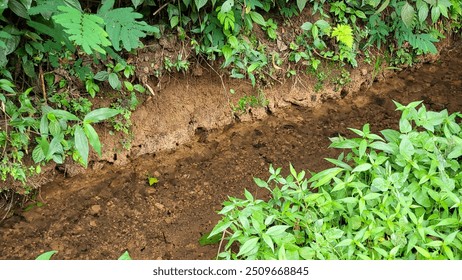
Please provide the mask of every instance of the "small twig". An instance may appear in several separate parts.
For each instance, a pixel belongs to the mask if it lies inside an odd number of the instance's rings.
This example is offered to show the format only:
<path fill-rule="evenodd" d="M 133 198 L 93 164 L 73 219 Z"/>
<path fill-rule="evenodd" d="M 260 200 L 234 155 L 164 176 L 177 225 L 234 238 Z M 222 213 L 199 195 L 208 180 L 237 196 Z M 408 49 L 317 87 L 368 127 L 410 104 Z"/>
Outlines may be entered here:
<path fill-rule="evenodd" d="M 42 68 L 41 64 L 40 66 L 39 64 L 39 77 L 42 91 L 45 104 L 47 104 L 47 97 L 45 84 L 44 79 L 44 74 Z"/>
<path fill-rule="evenodd" d="M 284 83 L 280 81 L 274 77 L 269 73 L 267 71 L 263 71 L 264 73 L 265 74 L 271 78 L 275 81 L 276 81 L 282 85 Z"/>
<path fill-rule="evenodd" d="M 218 260 L 218 256 L 220 252 L 222 245 L 223 242 L 225 237 L 226 231 L 225 229 L 222 234 L 222 237 L 220 241 L 217 253 L 217 258 Z"/>
<path fill-rule="evenodd" d="M 163 5 L 153 13 L 153 17 L 154 16 L 167 6 L 167 5 L 171 3 L 169 2 L 168 2 Z"/>

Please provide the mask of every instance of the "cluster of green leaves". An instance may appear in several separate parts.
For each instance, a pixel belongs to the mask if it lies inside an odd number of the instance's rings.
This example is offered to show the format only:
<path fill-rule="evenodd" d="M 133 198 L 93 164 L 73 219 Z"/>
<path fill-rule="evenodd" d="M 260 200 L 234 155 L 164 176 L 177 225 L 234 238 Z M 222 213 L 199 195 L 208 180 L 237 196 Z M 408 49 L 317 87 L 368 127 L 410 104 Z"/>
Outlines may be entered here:
<path fill-rule="evenodd" d="M 371 46 L 381 47 L 385 42 L 392 57 L 391 64 L 412 64 L 417 55 L 438 52 L 434 44 L 444 37 L 443 32 L 453 30 L 444 25 L 444 20 L 450 20 L 455 23 L 461 22 L 461 6 L 460 1 L 454 1 L 446 0 L 442 1 L 430 0 L 398 1 L 389 1 L 372 0 L 370 1 L 336 1 L 328 3 L 324 1 L 308 1 L 312 2 L 319 2 L 320 8 L 314 8 L 312 13 L 318 13 L 321 18 L 314 22 L 306 22 L 300 27 L 306 32 L 297 38 L 296 46 L 291 55 L 291 60 L 297 61 L 303 58 L 315 71 L 319 63 L 319 58 L 325 58 L 336 61 L 349 63 L 353 67 L 357 66 L 356 57 L 358 51 L 366 51 Z M 331 37 L 335 37 L 340 44 L 332 46 Z"/>
<path fill-rule="evenodd" d="M 270 192 L 271 196 L 268 201 L 256 199 L 249 191 L 245 190 L 245 199 L 231 197 L 220 212 L 223 217 L 211 232 L 210 237 L 222 234 L 228 242 L 218 257 L 225 259 L 441 259 L 462 259 L 462 235 L 460 228 L 462 221 L 462 129 L 460 113 L 449 114 L 446 110 L 439 112 L 427 111 L 423 105 L 417 109 L 420 102 L 413 102 L 406 106 L 396 103 L 397 109 L 402 112 L 398 130 L 388 129 L 381 131 L 382 136 L 372 133 L 367 123 L 361 130 L 351 129 L 359 138 L 334 137 L 330 147 L 350 150 L 346 155 L 342 152 L 337 159 L 326 159 L 336 166 L 316 173 L 306 180 L 304 171 L 297 173 L 291 165 L 290 175 L 285 178 L 280 175 L 281 169 L 270 168 L 271 177 L 266 181 L 256 178 L 254 183 Z M 233 244 L 238 244 L 239 250 L 235 252 Z"/>
<path fill-rule="evenodd" d="M 0 116 L 2 120 L 0 134 L 0 146 L 2 153 L 0 168 L 1 181 L 15 180 L 27 184 L 27 177 L 40 172 L 40 165 L 52 160 L 60 165 L 68 155 L 85 166 L 88 164 L 89 146 L 92 146 L 97 154 L 101 156 L 101 142 L 92 124 L 115 117 L 124 110 L 104 108 L 92 110 L 92 102 L 82 95 L 76 96 L 68 93 L 76 87 L 73 77 L 83 81 L 87 92 L 93 99 L 100 89 L 97 81 L 108 81 L 112 88 L 132 96 L 136 93 L 146 91 L 141 85 L 130 82 L 135 72 L 134 67 L 127 64 L 115 51 L 131 51 L 142 46 L 140 39 L 151 34 L 159 34 L 159 29 L 142 21 L 143 15 L 134 11 L 134 7 L 114 8 L 115 0 L 103 0 L 95 14 L 88 12 L 90 7 L 83 9 L 79 0 L 5 0 L 0 5 L 0 102 Z M 26 154 L 30 154 L 36 166 L 30 166 L 23 163 Z M 107 71 L 92 72 L 101 62 L 105 64 Z M 26 76 L 18 75 L 17 65 L 22 66 L 22 71 Z M 34 85 L 39 80 L 38 86 L 24 89 L 24 85 Z"/>

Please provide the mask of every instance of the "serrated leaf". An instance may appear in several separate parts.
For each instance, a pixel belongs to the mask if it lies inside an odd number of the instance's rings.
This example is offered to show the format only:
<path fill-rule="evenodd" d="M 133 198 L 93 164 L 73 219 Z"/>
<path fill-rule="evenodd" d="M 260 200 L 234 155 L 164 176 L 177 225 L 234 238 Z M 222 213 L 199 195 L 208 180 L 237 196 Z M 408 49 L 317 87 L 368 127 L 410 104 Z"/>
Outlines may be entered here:
<path fill-rule="evenodd" d="M 101 145 L 98 134 L 97 133 L 92 126 L 88 123 L 84 123 L 83 126 L 85 134 L 86 135 L 88 139 L 90 144 L 101 158 L 102 155 L 101 148 Z"/>
<path fill-rule="evenodd" d="M 108 35 L 101 25 L 104 24 L 104 20 L 100 17 L 94 14 L 86 14 L 74 8 L 66 6 L 59 6 L 57 9 L 63 13 L 53 16 L 54 22 L 61 24 L 64 28 L 65 32 L 69 35 L 69 39 L 77 45 L 82 47 L 83 51 L 90 55 L 94 53 L 95 51 L 106 55 L 106 51 L 102 48 L 112 45 L 108 39 Z"/>
<path fill-rule="evenodd" d="M 349 25 L 345 24 L 340 24 L 333 28 L 331 36 L 336 37 L 338 41 L 346 45 L 348 48 L 352 48 L 354 39 L 353 36 L 353 31 L 351 27 Z"/>
<path fill-rule="evenodd" d="M 38 256 L 35 260 L 50 260 L 52 256 L 58 252 L 59 251 L 50 251 L 46 252 Z"/>
<path fill-rule="evenodd" d="M 108 108 L 100 108 L 95 110 L 94 110 L 87 114 L 84 118 L 84 123 L 94 123 L 102 121 L 110 118 L 120 113 L 120 110 Z"/>
<path fill-rule="evenodd" d="M 88 140 L 81 126 L 76 126 L 74 134 L 74 139 L 75 147 L 82 159 L 82 164 L 87 168 L 89 152 Z"/>
<path fill-rule="evenodd" d="M 401 18 L 404 24 L 409 28 L 411 28 L 415 14 L 415 10 L 413 6 L 411 5 L 406 1 L 401 11 Z"/>
<path fill-rule="evenodd" d="M 43 151 L 41 146 L 39 145 L 37 145 L 34 149 L 32 153 L 32 158 L 36 164 L 37 163 L 42 162 L 44 159 L 45 161 L 45 156 L 44 151 Z"/>
<path fill-rule="evenodd" d="M 134 12 L 132 8 L 117 8 L 106 13 L 103 17 L 106 23 L 106 30 L 113 45 L 115 50 L 121 50 L 120 43 L 121 41 L 125 50 L 130 51 L 139 47 L 142 45 L 140 38 L 146 37 L 148 33 L 159 33 L 160 31 L 157 27 L 151 26 L 144 21 L 137 21 L 143 17 L 141 13 Z"/>

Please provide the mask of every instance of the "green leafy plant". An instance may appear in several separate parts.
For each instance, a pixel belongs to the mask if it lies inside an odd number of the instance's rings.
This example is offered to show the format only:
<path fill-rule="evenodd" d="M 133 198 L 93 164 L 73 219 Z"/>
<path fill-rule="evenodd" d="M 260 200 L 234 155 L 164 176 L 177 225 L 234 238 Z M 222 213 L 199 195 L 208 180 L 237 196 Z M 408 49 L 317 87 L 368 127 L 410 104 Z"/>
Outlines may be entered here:
<path fill-rule="evenodd" d="M 104 54 L 107 52 L 102 47 L 110 46 L 111 42 L 107 39 L 108 35 L 106 31 L 102 27 L 104 20 L 100 17 L 96 15 L 83 13 L 78 9 L 66 6 L 59 6 L 57 9 L 63 13 L 53 16 L 54 21 L 60 24 L 65 28 L 65 32 L 70 35 L 69 39 L 77 45 L 82 47 L 87 54 L 93 54 L 95 51 Z"/>
<path fill-rule="evenodd" d="M 462 259 L 462 234 L 459 229 L 462 222 L 462 167 L 460 161 L 462 154 L 462 129 L 460 113 L 449 114 L 446 110 L 439 112 L 427 111 L 424 106 L 417 108 L 421 102 L 413 102 L 405 106 L 395 102 L 397 109 L 403 113 L 399 121 L 399 130 L 387 129 L 381 131 L 382 136 L 371 132 L 368 123 L 361 130 L 350 129 L 358 138 L 333 137 L 331 147 L 349 151 L 335 159 L 326 159 L 335 166 L 312 175 L 307 180 L 305 171 L 298 172 L 290 165 L 290 175 L 286 177 L 281 176 L 281 168 L 269 170 L 271 175 L 267 181 L 255 178 L 257 186 L 266 189 L 271 195 L 268 201 L 257 199 L 246 189 L 243 199 L 231 197 L 224 204 L 224 208 L 219 212 L 223 217 L 210 233 L 210 237 L 223 234 L 227 242 L 218 257 L 225 259 L 442 259 Z"/>
<path fill-rule="evenodd" d="M 98 13 L 104 21 L 107 33 L 112 43 L 112 45 L 116 51 L 121 51 L 121 42 L 123 46 L 128 52 L 143 45 L 139 39 L 146 37 L 147 33 L 158 34 L 160 31 L 158 27 L 148 25 L 145 21 L 137 21 L 144 16 L 143 15 L 134 11 L 131 7 L 112 9 L 116 0 L 105 0 L 98 12 Z"/>

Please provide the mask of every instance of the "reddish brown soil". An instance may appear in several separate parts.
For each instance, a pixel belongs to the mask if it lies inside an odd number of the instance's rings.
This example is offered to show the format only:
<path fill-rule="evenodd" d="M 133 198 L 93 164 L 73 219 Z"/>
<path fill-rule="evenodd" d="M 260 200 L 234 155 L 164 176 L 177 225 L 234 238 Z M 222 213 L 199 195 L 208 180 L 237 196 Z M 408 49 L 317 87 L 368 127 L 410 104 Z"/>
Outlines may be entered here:
<path fill-rule="evenodd" d="M 347 127 L 360 128 L 365 123 L 370 123 L 373 131 L 389 128 L 396 128 L 399 115 L 395 110 L 392 99 L 404 103 L 423 99 L 428 109 L 437 110 L 462 111 L 462 44 L 457 44 L 444 52 L 442 58 L 435 63 L 422 65 L 419 69 L 405 70 L 394 77 L 375 84 L 367 90 L 348 95 L 342 99 L 326 101 L 319 108 L 289 107 L 259 121 L 233 124 L 210 131 L 194 128 L 196 132 L 194 139 L 173 150 L 142 155 L 123 166 L 106 164 L 100 168 L 69 178 L 60 178 L 44 186 L 38 199 L 47 204 L 25 212 L 18 211 L 0 225 L 0 259 L 32 259 L 44 251 L 53 250 L 59 251 L 54 259 L 115 259 L 126 249 L 134 259 L 213 259 L 217 252 L 217 245 L 199 246 L 198 239 L 205 233 L 211 230 L 220 217 L 216 213 L 228 196 L 243 196 L 244 187 L 256 195 L 260 190 L 253 184 L 252 177 L 266 178 L 269 164 L 285 167 L 286 173 L 290 162 L 299 170 L 304 169 L 319 171 L 329 166 L 323 158 L 336 156 L 338 152 L 328 148 L 329 142 L 328 138 L 339 134 L 350 135 Z M 154 187 L 148 187 L 147 176 L 156 176 L 160 181 Z M 214 80 L 210 88 L 221 88 L 220 80 Z M 213 112 L 213 108 L 204 108 Z"/>

